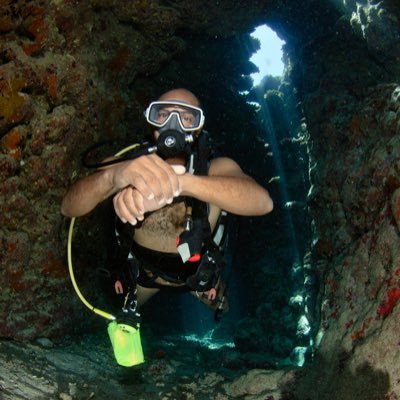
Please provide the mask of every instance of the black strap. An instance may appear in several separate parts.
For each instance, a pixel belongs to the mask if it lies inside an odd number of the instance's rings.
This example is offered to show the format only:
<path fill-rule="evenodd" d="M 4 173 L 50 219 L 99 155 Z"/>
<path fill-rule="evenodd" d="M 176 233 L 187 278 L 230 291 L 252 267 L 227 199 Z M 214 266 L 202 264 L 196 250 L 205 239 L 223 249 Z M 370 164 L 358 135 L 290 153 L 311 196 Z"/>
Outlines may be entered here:
<path fill-rule="evenodd" d="M 194 158 L 193 162 L 194 174 L 200 176 L 208 176 L 209 165 L 212 155 L 212 151 L 209 139 L 209 135 L 207 131 L 203 131 L 199 136 L 194 146 L 192 155 Z M 207 237 L 211 235 L 211 230 L 208 219 L 208 204 L 195 198 L 186 198 L 186 205 L 192 207 L 192 216 L 193 220 L 201 220 L 203 225 L 203 237 Z"/>

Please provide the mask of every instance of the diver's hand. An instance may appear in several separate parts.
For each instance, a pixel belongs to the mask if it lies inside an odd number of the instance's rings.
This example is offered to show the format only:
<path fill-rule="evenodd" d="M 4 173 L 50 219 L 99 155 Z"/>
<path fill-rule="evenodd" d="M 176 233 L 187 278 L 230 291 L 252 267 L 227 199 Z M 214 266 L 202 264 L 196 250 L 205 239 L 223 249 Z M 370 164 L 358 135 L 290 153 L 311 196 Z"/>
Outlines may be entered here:
<path fill-rule="evenodd" d="M 115 211 L 117 215 L 121 220 L 124 223 L 128 222 L 132 225 L 136 225 L 138 221 L 143 220 L 144 216 L 144 204 L 143 197 L 138 190 L 131 187 L 127 187 L 116 194 L 113 198 L 113 203 Z"/>
<path fill-rule="evenodd" d="M 136 189 L 146 200 L 155 200 L 162 206 L 172 201 L 174 197 L 179 196 L 181 190 L 178 175 L 186 173 L 184 166 L 172 166 L 155 154 L 143 156 L 133 160 L 119 163 L 112 167 L 108 172 L 111 177 L 113 187 L 118 190 L 122 190 L 129 187 Z"/>
<path fill-rule="evenodd" d="M 131 187 L 127 187 L 115 195 L 113 199 L 114 208 L 117 215 L 121 220 L 124 223 L 128 222 L 132 225 L 136 225 L 138 221 L 143 221 L 145 212 L 153 211 L 162 207 L 159 202 L 154 199 L 149 200 L 144 198 L 144 196 L 136 189 Z"/>
<path fill-rule="evenodd" d="M 161 202 L 153 198 L 149 199 L 144 197 L 142 193 L 137 189 L 130 186 L 125 188 L 115 195 L 113 199 L 114 208 L 117 215 L 124 223 L 128 222 L 133 225 L 136 225 L 138 221 L 142 221 L 146 212 L 157 210 L 172 202 L 173 198 L 165 199 L 167 200 Z M 184 171 L 184 167 L 178 166 L 172 166 L 173 169 L 180 173 Z M 176 193 L 180 193 L 180 190 Z"/>

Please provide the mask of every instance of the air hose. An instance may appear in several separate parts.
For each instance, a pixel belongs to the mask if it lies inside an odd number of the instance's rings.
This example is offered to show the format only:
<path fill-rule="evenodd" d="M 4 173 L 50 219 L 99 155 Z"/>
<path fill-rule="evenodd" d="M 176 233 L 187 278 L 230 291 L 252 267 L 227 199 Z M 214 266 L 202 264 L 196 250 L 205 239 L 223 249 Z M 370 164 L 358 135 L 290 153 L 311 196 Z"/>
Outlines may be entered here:
<path fill-rule="evenodd" d="M 81 292 L 76 282 L 73 270 L 72 257 L 72 242 L 73 230 L 76 218 L 74 216 L 70 222 L 68 238 L 68 263 L 70 278 L 76 293 L 83 304 L 96 314 L 105 318 L 109 320 L 115 320 L 116 318 L 112 315 L 106 312 L 96 308 L 89 303 L 85 298 Z"/>
<path fill-rule="evenodd" d="M 143 352 L 141 344 L 139 326 L 135 327 L 122 323 L 118 323 L 117 318 L 111 314 L 102 310 L 96 308 L 87 301 L 77 285 L 73 269 L 72 256 L 72 245 L 73 231 L 76 218 L 72 217 L 70 223 L 68 236 L 67 255 L 70 278 L 76 293 L 84 305 L 96 314 L 106 319 L 111 321 L 108 325 L 107 330 L 110 338 L 117 363 L 122 366 L 128 367 L 136 365 L 144 362 Z M 140 144 L 134 144 L 123 149 L 114 155 L 115 157 L 119 157 L 123 154 L 138 147 Z M 121 159 L 120 161 L 126 161 L 126 159 Z"/>

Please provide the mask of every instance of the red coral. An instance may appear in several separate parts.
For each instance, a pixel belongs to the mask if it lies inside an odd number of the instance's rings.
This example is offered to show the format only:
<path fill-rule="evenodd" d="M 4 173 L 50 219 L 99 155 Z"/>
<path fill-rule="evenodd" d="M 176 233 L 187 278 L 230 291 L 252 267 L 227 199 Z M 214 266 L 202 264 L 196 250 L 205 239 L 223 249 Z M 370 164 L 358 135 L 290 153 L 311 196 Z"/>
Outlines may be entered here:
<path fill-rule="evenodd" d="M 21 150 L 19 146 L 22 140 L 22 136 L 20 132 L 16 129 L 13 129 L 8 133 L 1 139 L 1 143 L 3 147 L 11 157 L 18 161 L 21 159 Z"/>
<path fill-rule="evenodd" d="M 378 313 L 383 319 L 387 317 L 393 310 L 397 302 L 400 297 L 400 289 L 398 288 L 392 288 L 387 292 L 388 298 L 388 300 L 380 305 L 378 309 Z"/>
<path fill-rule="evenodd" d="M 334 319 L 338 319 L 339 314 L 339 310 L 336 308 L 330 315 L 329 317 Z"/>
<path fill-rule="evenodd" d="M 24 10 L 24 14 L 28 16 L 27 21 L 28 25 L 26 30 L 33 35 L 34 39 L 34 43 L 24 43 L 22 47 L 26 55 L 31 56 L 37 53 L 42 49 L 45 42 L 48 36 L 49 32 L 49 28 L 44 20 L 45 16 L 45 11 L 42 7 L 29 6 Z"/>
<path fill-rule="evenodd" d="M 17 148 L 20 143 L 22 139 L 22 135 L 21 134 L 18 130 L 14 129 L 13 130 L 6 134 L 1 140 L 4 147 L 8 150 L 13 150 Z"/>
<path fill-rule="evenodd" d="M 24 280 L 23 277 L 23 271 L 21 270 L 10 270 L 12 271 L 7 271 L 7 281 L 8 285 L 12 288 L 14 292 L 26 292 L 26 290 L 30 287 L 32 283 Z"/>
<path fill-rule="evenodd" d="M 348 329 L 352 326 L 353 326 L 354 322 L 352 319 L 345 324 L 345 328 Z"/>
<path fill-rule="evenodd" d="M 58 78 L 56 74 L 54 73 L 52 73 L 47 76 L 47 83 L 48 93 L 51 98 L 56 99 L 58 95 Z"/>
<path fill-rule="evenodd" d="M 125 47 L 120 48 L 117 53 L 111 61 L 108 66 L 108 68 L 112 71 L 116 73 L 120 72 L 127 64 L 128 62 L 130 53 L 129 48 Z"/>
<path fill-rule="evenodd" d="M 64 36 L 66 38 L 67 42 L 71 43 L 77 30 L 76 25 L 73 18 L 69 15 L 65 15 L 61 12 L 57 12 L 55 19 L 57 26 L 59 30 Z"/>
<path fill-rule="evenodd" d="M 49 251 L 44 254 L 43 260 L 42 258 L 41 274 L 45 276 L 51 275 L 54 278 L 67 278 L 67 270 L 63 262 L 51 251 Z"/>
<path fill-rule="evenodd" d="M 394 221 L 394 225 L 392 222 L 392 225 L 397 226 L 400 230 L 400 188 L 397 188 L 393 194 L 391 201 L 391 208 L 390 210 L 392 215 L 391 216 Z"/>
<path fill-rule="evenodd" d="M 362 340 L 365 336 L 365 333 L 366 331 L 370 326 L 373 320 L 373 317 L 370 317 L 363 321 L 362 325 L 360 329 L 352 333 L 351 337 L 354 343 Z"/>
<path fill-rule="evenodd" d="M 351 337 L 354 342 L 361 341 L 364 337 L 365 332 L 363 331 L 365 330 L 361 329 L 357 331 L 352 334 Z"/>

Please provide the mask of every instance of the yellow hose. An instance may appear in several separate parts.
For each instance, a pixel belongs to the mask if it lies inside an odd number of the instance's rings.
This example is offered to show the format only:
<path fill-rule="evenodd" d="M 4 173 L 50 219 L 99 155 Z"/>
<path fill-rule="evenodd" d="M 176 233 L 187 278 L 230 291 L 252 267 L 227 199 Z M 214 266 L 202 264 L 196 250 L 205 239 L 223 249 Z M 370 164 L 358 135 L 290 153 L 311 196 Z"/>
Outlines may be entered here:
<path fill-rule="evenodd" d="M 127 152 L 134 149 L 135 148 L 139 146 L 139 144 L 137 143 L 132 145 L 131 145 L 121 150 L 117 153 L 116 152 L 115 157 L 118 157 Z"/>
<path fill-rule="evenodd" d="M 76 219 L 77 218 L 73 217 L 70 222 L 68 237 L 67 255 L 68 263 L 70 278 L 76 293 L 85 306 L 98 315 L 103 317 L 109 320 L 114 320 L 117 318 L 111 314 L 104 311 L 96 308 L 89 303 L 85 298 L 81 292 L 76 282 L 73 270 L 72 257 L 72 241 L 74 224 Z M 115 154 L 116 158 L 127 152 L 139 146 L 139 144 L 134 144 L 127 147 Z"/>
<path fill-rule="evenodd" d="M 89 303 L 82 294 L 76 282 L 73 270 L 72 259 L 72 243 L 73 229 L 75 221 L 74 216 L 71 220 L 69 229 L 68 240 L 68 260 L 69 272 L 72 283 L 75 290 L 78 296 L 85 306 L 95 313 L 107 319 L 112 320 L 117 319 L 112 315 L 106 312 L 96 308 Z"/>

